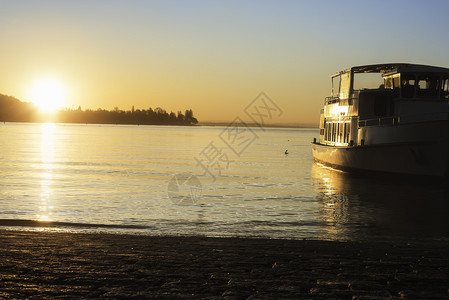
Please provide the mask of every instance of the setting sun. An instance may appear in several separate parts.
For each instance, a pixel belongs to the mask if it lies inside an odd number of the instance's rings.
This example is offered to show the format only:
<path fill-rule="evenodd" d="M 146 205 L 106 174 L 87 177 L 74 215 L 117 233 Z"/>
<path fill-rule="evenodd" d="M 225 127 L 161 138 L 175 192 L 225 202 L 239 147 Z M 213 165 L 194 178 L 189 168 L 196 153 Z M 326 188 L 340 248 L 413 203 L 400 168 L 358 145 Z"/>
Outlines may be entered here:
<path fill-rule="evenodd" d="M 66 90 L 63 84 L 61 84 L 58 80 L 50 79 L 45 79 L 47 80 L 42 80 L 35 83 L 30 92 L 31 101 L 40 108 L 39 109 L 45 112 L 53 112 L 63 107 L 65 103 L 66 97 Z"/>

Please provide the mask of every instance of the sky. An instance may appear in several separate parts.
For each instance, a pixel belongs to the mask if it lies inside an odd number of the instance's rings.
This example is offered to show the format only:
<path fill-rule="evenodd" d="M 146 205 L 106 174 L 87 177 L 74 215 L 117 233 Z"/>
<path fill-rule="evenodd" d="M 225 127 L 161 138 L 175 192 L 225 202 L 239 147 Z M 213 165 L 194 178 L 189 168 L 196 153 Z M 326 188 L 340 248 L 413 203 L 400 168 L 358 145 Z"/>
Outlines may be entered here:
<path fill-rule="evenodd" d="M 13 96 L 23 101 L 31 101 L 34 82 L 51 78 L 65 87 L 65 107 L 120 109 L 159 107 L 172 111 L 191 109 L 200 121 L 230 122 L 238 116 L 247 121 L 244 110 L 263 90 L 282 111 L 282 115 L 272 119 L 272 123 L 318 123 L 320 109 L 325 97 L 330 94 L 330 74 L 358 65 L 393 62 L 407 62 L 449 67 L 449 45 L 447 15 L 449 11 L 449 1 L 282 1 L 197 1 L 170 1 L 104 0 L 52 1 L 0 0 L 0 93 Z"/>

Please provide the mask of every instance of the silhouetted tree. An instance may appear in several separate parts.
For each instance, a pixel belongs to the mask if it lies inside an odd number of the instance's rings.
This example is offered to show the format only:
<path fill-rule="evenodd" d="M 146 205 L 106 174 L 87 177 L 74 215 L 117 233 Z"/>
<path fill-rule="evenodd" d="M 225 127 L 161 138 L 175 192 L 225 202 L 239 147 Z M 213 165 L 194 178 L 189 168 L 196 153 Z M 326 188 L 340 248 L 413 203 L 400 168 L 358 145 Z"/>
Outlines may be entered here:
<path fill-rule="evenodd" d="M 193 117 L 192 109 L 186 110 L 184 115 L 180 110 L 176 115 L 174 112 L 167 113 L 164 109 L 157 107 L 153 110 L 151 107 L 147 109 L 135 109 L 133 105 L 130 111 L 124 111 L 116 107 L 111 111 L 99 108 L 95 111 L 90 109 L 82 110 L 81 105 L 76 109 L 65 109 L 58 112 L 57 117 L 57 122 L 74 123 L 95 123 L 118 124 L 147 124 L 194 125 L 198 123 L 197 119 Z M 0 94 L 0 121 L 5 122 L 12 122 L 17 121 L 21 122 L 36 121 L 46 121 L 39 118 L 38 110 L 33 104 L 22 102 L 16 98 Z"/>

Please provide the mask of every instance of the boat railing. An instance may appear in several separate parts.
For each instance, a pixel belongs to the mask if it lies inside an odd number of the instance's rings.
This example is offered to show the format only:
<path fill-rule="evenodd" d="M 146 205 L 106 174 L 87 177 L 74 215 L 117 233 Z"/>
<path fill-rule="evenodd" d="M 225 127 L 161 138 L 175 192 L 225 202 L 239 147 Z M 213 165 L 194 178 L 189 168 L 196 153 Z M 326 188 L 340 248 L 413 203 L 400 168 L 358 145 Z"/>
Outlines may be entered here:
<path fill-rule="evenodd" d="M 331 104 L 339 102 L 339 100 L 340 100 L 338 96 L 329 96 L 325 98 L 325 104 Z"/>
<path fill-rule="evenodd" d="M 373 126 L 392 125 L 396 125 L 400 123 L 400 117 L 382 117 L 384 118 L 379 118 L 369 119 L 359 120 L 359 127 Z"/>
<path fill-rule="evenodd" d="M 359 120 L 359 127 L 373 126 L 396 125 L 400 124 L 402 119 L 402 123 L 407 123 L 415 121 L 425 121 L 444 120 L 449 118 L 446 112 L 438 112 L 436 113 L 428 113 L 422 114 L 408 115 L 395 117 L 389 116 L 391 117 L 386 117 L 369 119 Z"/>
<path fill-rule="evenodd" d="M 325 105 L 328 105 L 336 103 L 341 102 L 345 105 L 351 105 L 355 102 L 354 101 L 358 99 L 357 97 L 352 97 L 341 99 L 340 100 L 339 96 L 327 96 L 329 97 L 325 97 L 325 102 L 324 100 Z"/>

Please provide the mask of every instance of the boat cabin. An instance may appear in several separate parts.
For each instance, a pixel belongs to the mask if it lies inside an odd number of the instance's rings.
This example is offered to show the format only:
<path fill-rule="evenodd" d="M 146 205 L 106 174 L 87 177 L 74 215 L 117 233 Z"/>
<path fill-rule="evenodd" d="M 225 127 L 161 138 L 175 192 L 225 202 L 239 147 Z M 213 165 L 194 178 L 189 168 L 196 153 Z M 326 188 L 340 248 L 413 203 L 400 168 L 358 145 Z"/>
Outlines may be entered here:
<path fill-rule="evenodd" d="M 360 128 L 378 126 L 399 126 L 403 124 L 444 120 L 449 120 L 449 69 L 430 66 L 411 64 L 380 64 L 354 67 L 331 75 L 331 96 L 325 98 L 324 107 L 321 112 L 320 123 L 320 143 L 337 146 L 355 146 L 364 144 L 364 140 L 360 138 Z"/>

